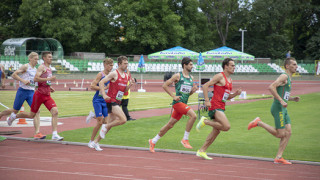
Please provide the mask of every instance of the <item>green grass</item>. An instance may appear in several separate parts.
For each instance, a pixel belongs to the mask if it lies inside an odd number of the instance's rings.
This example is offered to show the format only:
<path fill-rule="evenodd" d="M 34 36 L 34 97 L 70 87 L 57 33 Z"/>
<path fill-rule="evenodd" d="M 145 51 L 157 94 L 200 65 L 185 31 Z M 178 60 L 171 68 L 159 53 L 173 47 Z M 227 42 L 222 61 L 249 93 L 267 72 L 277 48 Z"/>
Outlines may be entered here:
<path fill-rule="evenodd" d="M 231 129 L 227 132 L 222 132 L 208 150 L 207 152 L 216 153 L 242 155 L 260 157 L 274 158 L 278 148 L 279 140 L 268 133 L 263 129 L 258 127 L 248 131 L 247 126 L 248 122 L 258 116 L 265 122 L 273 126 L 274 125 L 273 118 L 270 112 L 272 100 L 267 100 L 259 101 L 243 104 L 238 104 L 227 106 L 226 114 L 231 124 Z M 320 132 L 319 124 L 320 110 L 319 112 L 320 93 L 312 93 L 314 94 L 302 95 L 300 102 L 289 102 L 288 110 L 292 123 L 292 135 L 289 143 L 284 153 L 284 157 L 290 159 L 312 161 L 320 162 Z M 140 119 L 136 121 L 129 122 L 121 126 L 115 127 L 110 131 L 105 139 L 101 141 L 101 144 L 119 145 L 127 146 L 148 147 L 148 139 L 153 137 L 159 132 L 160 128 L 168 122 L 169 115 L 160 116 Z M 85 115 L 92 107 L 91 100 L 92 96 L 92 92 L 57 92 L 53 97 L 56 101 L 59 107 L 60 115 L 69 114 Z M 130 105 L 129 109 L 145 109 L 151 107 L 168 107 L 170 99 L 165 93 L 133 93 L 130 99 Z M 157 143 L 156 148 L 166 149 L 189 150 L 182 147 L 180 143 L 185 129 L 187 118 L 184 117 Z M 61 132 L 60 135 L 65 137 L 65 141 L 84 142 L 89 141 L 93 127 Z M 193 128 L 190 134 L 190 141 L 194 151 L 201 147 L 210 131 L 211 127 L 204 127 L 200 134 Z M 0 101 L 8 106 L 12 106 L 15 92 L 1 92 Z M 189 102 L 197 102 L 197 98 L 194 94 Z M 42 114 L 46 115 L 47 110 L 43 109 Z M 65 101 L 71 102 L 65 106 Z M 1 93 L 6 93 L 4 97 Z M 150 98 L 145 96 L 150 94 Z M 0 107 L 1 111 L 5 108 Z M 154 102 L 155 97 L 158 100 Z M 206 115 L 203 111 L 201 114 Z M 76 109 L 81 107 L 81 110 Z"/>
<path fill-rule="evenodd" d="M 86 116 L 90 110 L 93 110 L 92 101 L 93 96 L 95 92 L 91 91 L 58 91 L 51 94 L 57 105 L 59 112 L 59 117 L 82 116 Z M 152 92 L 144 93 L 132 92 L 130 96 L 129 111 L 135 111 L 139 110 L 152 109 L 165 108 L 170 107 L 170 103 L 172 102 L 172 98 L 165 93 Z M 1 91 L 0 100 L 1 103 L 11 108 L 13 107 L 16 91 Z M 41 116 L 51 116 L 49 111 L 42 105 L 40 109 L 41 113 L 40 112 Z M 196 104 L 198 100 L 197 94 L 195 94 L 190 97 L 189 102 L 191 104 Z M 266 98 L 271 96 L 253 95 L 248 95 L 248 99 L 262 98 Z M 26 111 L 31 111 L 29 106 L 25 101 L 24 106 Z M 6 109 L 2 106 L 0 106 L 0 112 Z"/>

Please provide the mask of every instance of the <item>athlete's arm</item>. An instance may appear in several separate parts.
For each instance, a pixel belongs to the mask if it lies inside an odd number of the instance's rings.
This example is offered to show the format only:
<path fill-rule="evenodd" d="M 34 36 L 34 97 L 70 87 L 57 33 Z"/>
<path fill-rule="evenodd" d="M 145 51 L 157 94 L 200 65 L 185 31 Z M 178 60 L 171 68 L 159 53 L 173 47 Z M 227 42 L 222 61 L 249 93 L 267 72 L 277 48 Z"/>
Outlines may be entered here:
<path fill-rule="evenodd" d="M 289 101 L 293 101 L 298 102 L 300 101 L 300 97 L 298 96 L 294 97 L 289 97 Z"/>
<path fill-rule="evenodd" d="M 169 95 L 170 96 L 176 101 L 179 101 L 180 100 L 180 96 L 177 96 L 170 91 L 169 89 L 169 85 L 172 85 L 170 84 L 175 83 L 179 81 L 180 77 L 180 73 L 177 73 L 175 74 L 168 80 L 164 83 L 162 87 L 163 87 L 163 88 Z"/>
<path fill-rule="evenodd" d="M 34 80 L 36 82 L 42 82 L 51 81 L 55 81 L 56 77 L 54 76 L 52 76 L 48 78 L 42 78 L 40 77 L 43 72 L 45 72 L 45 67 L 44 65 L 40 65 L 37 70 L 35 75 Z"/>
<path fill-rule="evenodd" d="M 98 84 L 102 76 L 102 74 L 103 73 L 99 72 L 96 77 L 92 82 L 90 86 L 91 90 L 94 90 L 97 91 L 101 89 L 99 87 Z"/>
<path fill-rule="evenodd" d="M 4 66 L 0 64 L 1 72 L 2 70 L 1 81 L 1 85 L 4 90 L 5 87 L 5 80 L 6 76 L 5 73 Z"/>
<path fill-rule="evenodd" d="M 236 90 L 236 92 L 229 95 L 228 100 L 233 98 L 236 97 L 236 96 L 241 94 L 242 90 L 241 88 L 240 88 Z"/>
<path fill-rule="evenodd" d="M 218 75 L 217 73 L 214 77 L 213 75 L 213 78 L 202 86 L 203 90 L 203 91 L 205 102 L 206 107 L 211 107 L 211 103 L 210 103 L 208 95 L 208 91 L 209 87 L 214 85 L 215 84 L 219 83 L 223 77 L 223 76 L 220 72 Z"/>
<path fill-rule="evenodd" d="M 288 76 L 284 74 L 283 74 L 279 76 L 268 88 L 271 93 L 274 97 L 276 99 L 280 102 L 283 107 L 287 107 L 287 103 L 281 98 L 277 92 L 276 88 L 280 86 L 284 86 L 286 83 Z"/>
<path fill-rule="evenodd" d="M 17 74 L 21 74 L 26 72 L 27 70 L 28 65 L 26 64 L 23 65 L 17 70 L 12 74 L 12 78 L 16 80 L 20 81 L 26 85 L 29 85 L 30 83 L 30 81 L 28 80 L 23 79 Z"/>
<path fill-rule="evenodd" d="M 196 92 L 197 88 L 196 84 L 194 83 L 193 82 L 193 86 L 190 93 L 190 96 L 194 93 Z M 192 79 L 193 79 L 193 76 L 190 75 Z"/>
<path fill-rule="evenodd" d="M 102 79 L 99 83 L 99 88 L 102 95 L 105 100 L 109 100 L 110 98 L 110 97 L 106 95 L 105 90 L 105 86 L 103 85 L 109 81 L 114 80 L 116 80 L 117 73 L 115 72 L 117 71 L 115 71 L 110 73 Z"/>

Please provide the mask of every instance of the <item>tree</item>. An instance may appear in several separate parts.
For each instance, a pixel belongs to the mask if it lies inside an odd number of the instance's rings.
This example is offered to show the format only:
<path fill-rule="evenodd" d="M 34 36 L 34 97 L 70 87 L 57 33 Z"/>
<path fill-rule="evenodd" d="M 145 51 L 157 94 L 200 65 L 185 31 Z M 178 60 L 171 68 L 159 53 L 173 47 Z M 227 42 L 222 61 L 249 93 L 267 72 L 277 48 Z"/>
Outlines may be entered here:
<path fill-rule="evenodd" d="M 105 41 L 108 37 L 101 39 L 101 37 L 96 39 L 98 30 L 104 29 L 107 33 L 111 28 L 108 24 L 109 20 L 107 15 L 110 14 L 104 0 L 96 0 L 92 1 L 78 0 L 70 1 L 66 0 L 54 1 L 40 1 L 24 0 L 19 10 L 21 16 L 19 19 L 20 30 L 27 36 L 46 37 L 54 38 L 60 41 L 62 44 L 66 53 L 77 51 L 86 51 L 97 50 L 97 47 L 92 47 L 94 41 L 99 44 L 98 40 Z M 108 33 L 104 34 L 103 32 L 99 31 L 103 35 L 108 36 Z"/>
<path fill-rule="evenodd" d="M 213 34 L 217 31 L 210 31 L 209 25 L 206 17 L 203 12 L 198 9 L 200 5 L 198 0 L 177 0 L 171 2 L 171 8 L 173 12 L 181 17 L 180 22 L 181 26 L 183 26 L 185 31 L 185 36 L 182 40 L 181 46 L 199 52 L 203 52 L 213 48 L 215 44 L 214 38 Z"/>
<path fill-rule="evenodd" d="M 160 1 L 156 0 L 143 0 L 139 1 L 131 0 L 125 0 L 121 1 L 115 0 L 111 0 L 108 2 L 112 7 L 116 18 L 115 19 L 113 24 L 118 26 L 119 28 L 123 28 L 121 32 L 124 39 L 121 43 L 121 47 L 123 47 L 121 53 L 129 52 L 135 54 L 149 53 L 169 47 L 171 47 L 180 44 L 183 37 L 185 37 L 185 31 L 183 27 L 179 23 L 180 17 L 177 15 L 170 9 L 168 0 L 164 0 Z"/>
<path fill-rule="evenodd" d="M 18 33 L 14 30 L 16 29 L 15 27 L 19 14 L 18 9 L 22 2 L 22 0 L 2 0 L 0 3 L 0 10 L 1 8 L 0 15 L 0 43 L 6 40 L 7 39 L 15 37 L 15 34 Z"/>
<path fill-rule="evenodd" d="M 237 11 L 239 6 L 237 0 L 200 0 L 200 7 L 207 17 L 208 21 L 210 24 L 214 24 L 219 36 L 222 44 L 224 46 L 226 46 L 226 42 L 228 37 L 229 26 L 232 21 L 233 16 Z"/>

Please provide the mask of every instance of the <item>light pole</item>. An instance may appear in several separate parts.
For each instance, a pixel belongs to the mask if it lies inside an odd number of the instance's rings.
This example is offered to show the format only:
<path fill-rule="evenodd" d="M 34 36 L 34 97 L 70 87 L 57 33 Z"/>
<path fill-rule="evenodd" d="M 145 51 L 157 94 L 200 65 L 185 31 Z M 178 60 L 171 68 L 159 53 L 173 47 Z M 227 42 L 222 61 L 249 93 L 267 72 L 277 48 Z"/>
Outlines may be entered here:
<path fill-rule="evenodd" d="M 243 32 L 242 33 L 242 53 L 244 50 L 244 32 L 248 31 L 246 30 L 244 30 L 240 28 L 239 31 Z"/>

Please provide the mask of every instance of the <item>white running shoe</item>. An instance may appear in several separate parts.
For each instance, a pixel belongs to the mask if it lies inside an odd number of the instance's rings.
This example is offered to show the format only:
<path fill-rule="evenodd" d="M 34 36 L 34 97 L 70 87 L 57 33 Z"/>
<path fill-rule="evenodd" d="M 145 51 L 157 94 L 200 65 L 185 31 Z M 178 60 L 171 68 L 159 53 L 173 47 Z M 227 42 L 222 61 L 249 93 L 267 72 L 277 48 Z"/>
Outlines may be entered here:
<path fill-rule="evenodd" d="M 91 122 L 91 120 L 95 117 L 95 113 L 94 113 L 91 111 L 90 111 L 88 116 L 86 118 L 86 122 L 87 124 Z"/>
<path fill-rule="evenodd" d="M 100 133 L 99 133 L 101 138 L 104 139 L 107 132 L 107 130 L 105 126 L 106 125 L 102 125 L 102 127 L 100 131 Z"/>
<path fill-rule="evenodd" d="M 52 135 L 52 140 L 59 141 L 61 141 L 65 138 L 63 137 L 62 137 L 57 134 L 56 135 Z"/>
<path fill-rule="evenodd" d="M 94 141 L 92 141 L 90 140 L 88 144 L 89 149 L 90 148 L 94 148 Z"/>
<path fill-rule="evenodd" d="M 101 149 L 99 143 L 95 143 L 93 140 L 93 145 L 96 151 L 102 151 L 104 149 Z"/>
<path fill-rule="evenodd" d="M 16 114 L 12 112 L 10 116 L 7 120 L 8 125 L 11 126 L 13 121 L 16 119 Z"/>

